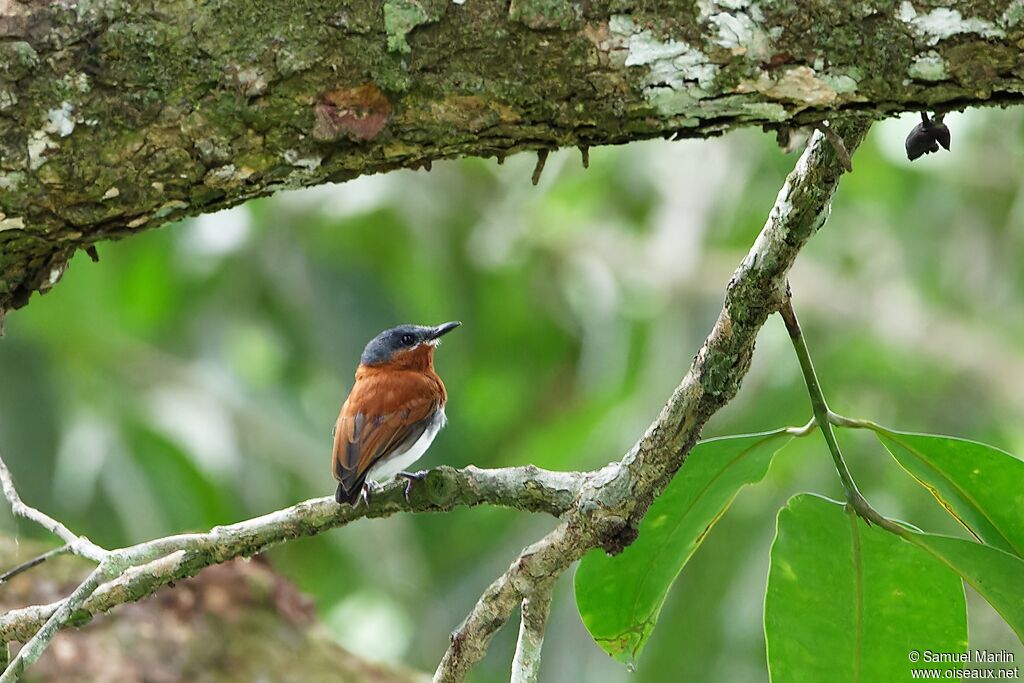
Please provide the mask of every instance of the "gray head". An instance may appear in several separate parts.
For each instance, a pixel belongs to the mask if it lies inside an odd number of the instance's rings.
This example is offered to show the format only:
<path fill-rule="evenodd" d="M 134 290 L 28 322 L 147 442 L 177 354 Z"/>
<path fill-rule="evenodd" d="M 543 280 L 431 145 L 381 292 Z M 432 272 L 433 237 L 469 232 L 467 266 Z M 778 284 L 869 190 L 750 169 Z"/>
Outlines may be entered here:
<path fill-rule="evenodd" d="M 441 336 L 461 325 L 459 321 L 451 321 L 435 327 L 406 324 L 383 331 L 371 340 L 365 348 L 360 360 L 361 365 L 374 365 L 388 362 L 397 352 L 414 348 L 422 344 L 428 344 L 437 345 Z"/>

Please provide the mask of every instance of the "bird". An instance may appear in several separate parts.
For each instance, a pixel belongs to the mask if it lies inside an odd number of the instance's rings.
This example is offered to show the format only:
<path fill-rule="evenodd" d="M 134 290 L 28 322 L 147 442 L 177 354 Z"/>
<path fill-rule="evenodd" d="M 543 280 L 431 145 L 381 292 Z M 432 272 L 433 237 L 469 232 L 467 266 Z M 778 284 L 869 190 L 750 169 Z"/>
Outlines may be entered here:
<path fill-rule="evenodd" d="M 379 490 L 379 482 L 398 475 L 408 479 L 405 494 L 407 500 L 414 481 L 421 479 L 425 474 L 404 471 L 421 458 L 446 423 L 445 406 L 447 399 L 446 387 L 434 369 L 434 352 L 442 336 L 461 325 L 457 320 L 436 326 L 402 325 L 382 331 L 366 345 L 355 373 L 355 382 L 342 407 L 334 428 L 332 461 L 334 478 L 338 481 L 335 497 L 337 503 L 357 506 L 360 499 L 368 505 L 370 489 Z"/>

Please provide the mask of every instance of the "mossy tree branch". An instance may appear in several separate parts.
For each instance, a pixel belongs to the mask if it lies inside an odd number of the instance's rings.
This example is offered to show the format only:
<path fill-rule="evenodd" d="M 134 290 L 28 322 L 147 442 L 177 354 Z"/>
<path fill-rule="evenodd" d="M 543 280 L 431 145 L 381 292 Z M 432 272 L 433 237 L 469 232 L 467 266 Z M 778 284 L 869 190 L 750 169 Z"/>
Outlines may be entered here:
<path fill-rule="evenodd" d="M 519 151 L 621 143 L 657 136 L 710 136 L 740 126 L 785 127 L 816 124 L 854 111 L 876 118 L 902 111 L 1024 101 L 1024 63 L 1018 58 L 1024 27 L 1019 3 L 966 0 L 953 9 L 910 2 L 694 2 L 679 0 L 640 3 L 555 0 L 303 0 L 285 3 L 260 0 L 169 3 L 135 0 L 46 3 L 10 0 L 0 21 L 0 311 L 11 310 L 57 282 L 75 250 L 274 192 L 399 168 L 429 167 L 431 160 L 469 155 L 501 157 Z"/>

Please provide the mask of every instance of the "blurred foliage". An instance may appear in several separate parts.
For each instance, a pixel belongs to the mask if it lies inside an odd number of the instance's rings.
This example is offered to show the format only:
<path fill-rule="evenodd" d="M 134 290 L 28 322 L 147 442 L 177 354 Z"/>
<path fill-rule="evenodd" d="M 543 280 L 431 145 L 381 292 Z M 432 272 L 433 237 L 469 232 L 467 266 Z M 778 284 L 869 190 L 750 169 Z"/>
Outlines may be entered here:
<path fill-rule="evenodd" d="M 438 369 L 450 390 L 449 421 L 422 464 L 590 468 L 620 457 L 641 433 L 681 377 L 719 311 L 725 282 L 761 227 L 794 157 L 782 154 L 764 133 L 745 131 L 712 141 L 655 142 L 592 150 L 588 172 L 571 151 L 551 155 L 539 187 L 529 185 L 533 157 L 436 163 L 432 172 L 402 172 L 282 195 L 100 247 L 99 266 L 80 253 L 55 291 L 10 316 L 0 350 L 0 445 L 25 498 L 103 544 L 118 545 L 244 518 L 334 490 L 329 468 L 330 430 L 364 343 L 381 329 L 402 322 L 464 321 L 438 352 Z M 1024 453 L 1024 147 L 1020 113 L 995 110 L 948 116 L 954 149 L 907 164 L 902 142 L 915 117 L 878 124 L 840 187 L 829 223 L 802 253 L 790 282 L 825 392 L 836 411 L 908 430 L 954 434 Z M 364 522 L 277 549 L 270 560 L 311 595 L 339 641 L 362 655 L 433 669 L 452 628 L 519 549 L 551 526 L 552 521 L 491 508 Z M 762 611 L 775 513 L 796 490 L 813 490 L 839 499 L 842 492 L 821 439 L 800 439 L 779 455 L 762 483 L 744 490 L 689 563 L 670 594 L 635 675 L 607 657 L 590 639 L 576 613 L 568 577 L 558 586 L 541 676 L 548 681 L 766 681 Z M 709 425 L 705 437 L 806 423 L 810 409 L 782 321 L 769 320 L 742 391 Z M 839 435 L 862 490 L 880 511 L 942 534 L 957 528 L 869 434 Z M 990 608 L 969 592 L 971 646 L 1024 652 L 1016 638 Z M 475 675 L 476 681 L 506 681 L 516 628 L 505 628 Z M 36 529 L 6 520 L 8 532 L 36 535 Z"/>

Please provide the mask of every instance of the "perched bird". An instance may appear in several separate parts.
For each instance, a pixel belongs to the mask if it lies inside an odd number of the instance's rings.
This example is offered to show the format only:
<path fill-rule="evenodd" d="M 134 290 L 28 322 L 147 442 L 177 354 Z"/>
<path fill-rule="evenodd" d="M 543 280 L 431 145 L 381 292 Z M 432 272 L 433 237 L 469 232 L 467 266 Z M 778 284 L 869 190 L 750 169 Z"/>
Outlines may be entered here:
<path fill-rule="evenodd" d="M 435 327 L 412 325 L 403 325 L 381 332 L 366 345 L 355 374 L 355 383 L 341 410 L 333 435 L 333 473 L 338 482 L 336 497 L 338 503 L 356 504 L 360 496 L 366 503 L 370 487 L 377 487 L 377 482 L 398 474 L 408 478 L 407 497 L 413 481 L 421 477 L 405 471 L 423 455 L 446 422 L 445 407 L 447 396 L 444 384 L 433 368 L 434 349 L 440 342 L 440 337 L 459 326 L 461 322 L 449 322 Z"/>

